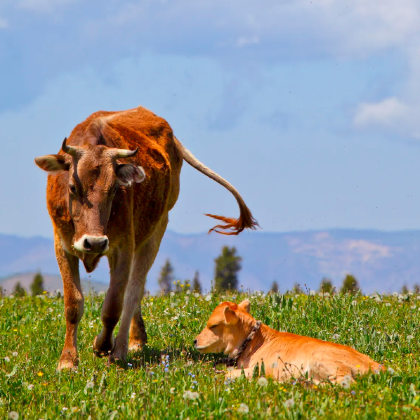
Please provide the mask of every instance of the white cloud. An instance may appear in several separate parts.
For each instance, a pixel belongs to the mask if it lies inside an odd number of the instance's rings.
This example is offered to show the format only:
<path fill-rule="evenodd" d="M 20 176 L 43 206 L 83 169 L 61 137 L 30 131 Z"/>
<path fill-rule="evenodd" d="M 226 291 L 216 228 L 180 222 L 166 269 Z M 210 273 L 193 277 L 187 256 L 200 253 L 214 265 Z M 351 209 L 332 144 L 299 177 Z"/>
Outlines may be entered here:
<path fill-rule="evenodd" d="M 0 17 L 0 30 L 2 29 L 6 29 L 10 26 L 9 25 L 7 20 Z"/>
<path fill-rule="evenodd" d="M 66 4 L 71 3 L 78 0 L 22 0 L 17 3 L 18 7 L 22 9 L 34 10 L 35 11 L 48 12 L 58 8 Z"/>
<path fill-rule="evenodd" d="M 246 46 L 259 44 L 260 41 L 258 37 L 254 36 L 255 37 L 239 37 L 237 40 L 236 44 L 238 47 L 242 47 Z"/>

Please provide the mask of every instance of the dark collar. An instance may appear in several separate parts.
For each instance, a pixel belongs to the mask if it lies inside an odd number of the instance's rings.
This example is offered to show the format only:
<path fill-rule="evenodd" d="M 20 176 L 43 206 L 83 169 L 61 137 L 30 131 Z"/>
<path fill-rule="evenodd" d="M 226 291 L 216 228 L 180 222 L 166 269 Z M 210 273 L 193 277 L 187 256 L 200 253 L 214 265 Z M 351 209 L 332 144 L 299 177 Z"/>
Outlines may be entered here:
<path fill-rule="evenodd" d="M 254 337 L 256 333 L 260 328 L 263 321 L 257 320 L 255 324 L 252 328 L 249 334 L 239 349 L 235 350 L 232 352 L 232 356 L 224 359 L 217 363 L 224 363 L 228 366 L 235 366 L 238 360 L 247 347 L 249 343 Z"/>

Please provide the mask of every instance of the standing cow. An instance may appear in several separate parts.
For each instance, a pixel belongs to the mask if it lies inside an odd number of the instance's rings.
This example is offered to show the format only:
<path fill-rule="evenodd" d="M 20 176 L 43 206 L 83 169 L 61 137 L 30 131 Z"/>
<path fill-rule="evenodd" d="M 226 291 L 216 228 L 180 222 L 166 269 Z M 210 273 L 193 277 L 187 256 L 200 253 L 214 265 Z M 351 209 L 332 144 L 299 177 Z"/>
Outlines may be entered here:
<path fill-rule="evenodd" d="M 171 128 L 167 122 L 144 108 L 140 107 L 132 110 L 117 112 L 97 112 L 75 127 L 69 138 L 65 139 L 58 154 L 36 157 L 35 163 L 50 174 L 47 184 L 47 207 L 53 223 L 56 255 L 63 281 L 66 325 L 65 343 L 57 369 L 74 368 L 77 364 L 77 328 L 83 313 L 84 303 L 79 274 L 79 258 L 89 274 L 94 270 L 102 256 L 107 255 L 110 268 L 110 284 L 101 313 L 103 328 L 92 344 L 97 355 L 110 354 L 110 360 L 126 360 L 128 350 L 140 348 L 146 343 L 147 338 L 140 306 L 147 274 L 155 259 L 168 222 L 168 213 L 176 203 L 179 192 L 179 178 L 183 160 L 201 172 L 227 188 L 236 198 L 240 209 L 240 217 L 236 219 L 207 215 L 225 222 L 210 230 L 225 234 L 237 234 L 246 228 L 255 229 L 257 223 L 236 189 L 225 180 L 198 161 L 174 136 Z M 117 337 L 113 338 L 113 330 L 121 316 L 121 324 Z"/>

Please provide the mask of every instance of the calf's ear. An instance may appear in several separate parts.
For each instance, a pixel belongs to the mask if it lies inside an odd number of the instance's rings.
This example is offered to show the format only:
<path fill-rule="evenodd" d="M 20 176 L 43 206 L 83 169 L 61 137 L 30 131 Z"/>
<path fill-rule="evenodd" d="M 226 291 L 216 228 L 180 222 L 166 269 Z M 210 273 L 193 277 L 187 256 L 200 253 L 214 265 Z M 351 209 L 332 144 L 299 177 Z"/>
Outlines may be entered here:
<path fill-rule="evenodd" d="M 227 305 L 224 310 L 225 321 L 227 325 L 228 324 L 233 325 L 237 323 L 239 319 L 237 315 L 234 310 L 230 309 Z"/>
<path fill-rule="evenodd" d="M 144 169 L 140 166 L 136 166 L 132 164 L 119 164 L 117 168 L 116 173 L 118 180 L 125 186 L 130 186 L 133 182 L 140 183 L 144 181 L 146 175 Z"/>
<path fill-rule="evenodd" d="M 71 163 L 66 162 L 65 157 L 61 155 L 43 155 L 34 159 L 36 165 L 45 171 L 51 173 L 57 173 L 61 171 L 68 171 Z"/>
<path fill-rule="evenodd" d="M 238 307 L 245 311 L 245 312 L 249 313 L 250 311 L 250 302 L 249 300 L 245 300 L 239 304 Z"/>

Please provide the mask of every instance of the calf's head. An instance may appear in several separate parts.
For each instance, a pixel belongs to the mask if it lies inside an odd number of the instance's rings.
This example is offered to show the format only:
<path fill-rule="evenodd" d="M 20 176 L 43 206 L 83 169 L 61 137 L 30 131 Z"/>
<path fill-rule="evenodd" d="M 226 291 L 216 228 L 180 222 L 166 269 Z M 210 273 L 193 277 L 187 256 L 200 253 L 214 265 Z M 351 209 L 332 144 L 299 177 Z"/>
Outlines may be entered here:
<path fill-rule="evenodd" d="M 109 249 L 109 241 L 107 235 L 107 227 L 113 200 L 120 186 L 128 186 L 134 182 L 138 183 L 143 181 L 145 177 L 143 168 L 130 164 L 117 163 L 117 159 L 132 157 L 137 153 L 137 149 L 133 151 L 106 147 L 102 145 L 94 145 L 88 144 L 81 147 L 67 145 L 65 138 L 62 147 L 63 154 L 42 156 L 35 159 L 35 163 L 42 169 L 53 174 L 63 171 L 68 171 L 68 185 L 67 193 L 69 210 L 75 229 L 75 233 L 73 247 L 80 252 L 90 254 L 103 254 Z"/>
<path fill-rule="evenodd" d="M 249 316 L 250 304 L 249 300 L 245 300 L 238 305 L 231 302 L 224 302 L 217 306 L 210 317 L 205 328 L 201 332 L 194 340 L 195 347 L 202 353 L 214 353 L 223 352 L 227 355 L 244 342 L 252 328 L 254 320 L 250 314 Z"/>

